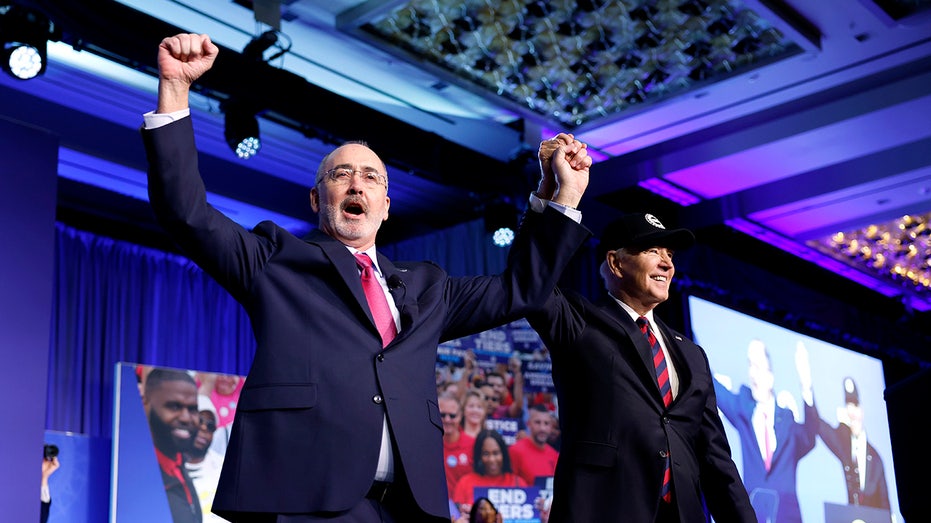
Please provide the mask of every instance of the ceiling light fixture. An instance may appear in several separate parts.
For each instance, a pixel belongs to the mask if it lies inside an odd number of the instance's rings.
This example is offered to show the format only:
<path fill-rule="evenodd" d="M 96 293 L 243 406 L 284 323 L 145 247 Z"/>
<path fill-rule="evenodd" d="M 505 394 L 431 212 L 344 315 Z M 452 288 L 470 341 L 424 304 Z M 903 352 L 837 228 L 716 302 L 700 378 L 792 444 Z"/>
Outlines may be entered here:
<path fill-rule="evenodd" d="M 246 160 L 256 155 L 261 147 L 261 143 L 258 120 L 255 111 L 238 102 L 233 101 L 223 104 L 223 109 L 225 116 L 225 123 L 224 136 L 229 146 L 238 158 Z"/>
<path fill-rule="evenodd" d="M 907 215 L 888 222 L 874 224 L 858 229 L 836 233 L 824 238 L 809 240 L 808 245 L 864 272 L 924 295 L 927 300 L 931 291 L 931 213 Z"/>
<path fill-rule="evenodd" d="M 515 237 L 518 218 L 517 219 L 518 212 L 512 204 L 502 200 L 489 203 L 484 206 L 484 219 L 486 232 L 492 233 L 492 241 L 494 245 L 502 248 L 510 246 Z"/>
<path fill-rule="evenodd" d="M 47 67 L 47 41 L 52 37 L 55 27 L 43 13 L 15 4 L 0 5 L 0 38 L 2 38 L 2 67 L 9 74 L 15 78 L 22 80 L 29 80 L 44 73 Z"/>
<path fill-rule="evenodd" d="M 282 56 L 291 50 L 291 41 L 281 32 L 274 30 L 268 30 L 252 39 L 243 49 L 242 54 L 244 58 L 259 62 L 270 62 Z M 274 46 L 277 50 L 275 53 L 266 58 L 264 53 Z M 286 44 L 282 45 L 281 40 Z"/>

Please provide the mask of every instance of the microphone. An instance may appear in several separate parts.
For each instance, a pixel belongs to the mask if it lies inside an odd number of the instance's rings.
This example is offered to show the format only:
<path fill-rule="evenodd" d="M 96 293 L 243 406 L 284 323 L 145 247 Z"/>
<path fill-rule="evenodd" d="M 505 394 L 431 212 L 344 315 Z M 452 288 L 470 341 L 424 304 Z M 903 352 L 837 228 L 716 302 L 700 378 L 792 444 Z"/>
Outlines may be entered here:
<path fill-rule="evenodd" d="M 397 289 L 398 288 L 405 287 L 404 283 L 398 275 L 392 274 L 387 278 L 386 282 L 389 290 Z"/>

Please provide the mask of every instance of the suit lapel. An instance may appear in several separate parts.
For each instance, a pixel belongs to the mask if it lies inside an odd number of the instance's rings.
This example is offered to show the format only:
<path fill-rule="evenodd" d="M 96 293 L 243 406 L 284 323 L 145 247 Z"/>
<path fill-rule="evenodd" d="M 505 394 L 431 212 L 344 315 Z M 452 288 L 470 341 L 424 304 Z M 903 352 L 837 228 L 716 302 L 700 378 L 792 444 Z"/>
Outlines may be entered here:
<path fill-rule="evenodd" d="M 775 464 L 776 457 L 786 451 L 789 441 L 790 432 L 795 423 L 794 413 L 789 409 L 781 407 L 777 403 L 774 409 L 774 428 L 776 443 L 776 447 L 773 454 L 773 461 Z"/>
<path fill-rule="evenodd" d="M 654 315 L 654 320 L 658 327 L 662 335 L 674 367 L 678 381 L 678 392 L 677 397 L 681 395 L 689 386 L 692 380 L 691 367 L 687 360 L 683 346 L 685 340 L 680 336 L 674 333 L 658 318 Z"/>
<path fill-rule="evenodd" d="M 656 378 L 652 357 L 652 351 L 646 338 L 636 324 L 614 299 L 609 296 L 602 300 L 599 305 L 604 314 L 622 335 L 626 335 L 632 343 L 636 353 L 636 359 L 640 360 L 640 365 L 634 366 L 635 370 L 660 405 L 662 405 L 662 400 Z M 625 352 L 626 344 L 620 341 L 617 346 L 621 353 Z M 631 354 L 621 354 L 626 358 L 631 358 Z"/>
<path fill-rule="evenodd" d="M 377 329 L 361 284 L 358 267 L 354 258 L 345 245 L 319 230 L 314 230 L 303 239 L 307 242 L 319 246 L 355 299 L 358 312 L 368 319 L 368 324 L 377 333 Z"/>

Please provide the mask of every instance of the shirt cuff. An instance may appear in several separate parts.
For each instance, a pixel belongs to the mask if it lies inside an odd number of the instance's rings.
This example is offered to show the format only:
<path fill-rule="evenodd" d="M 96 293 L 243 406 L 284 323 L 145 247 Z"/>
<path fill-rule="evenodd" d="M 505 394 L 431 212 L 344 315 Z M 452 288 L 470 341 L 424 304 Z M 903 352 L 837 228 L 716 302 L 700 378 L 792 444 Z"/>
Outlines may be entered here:
<path fill-rule="evenodd" d="M 153 129 L 164 126 L 181 119 L 190 116 L 190 108 L 187 108 L 169 113 L 157 113 L 153 111 L 144 114 L 144 129 Z"/>
<path fill-rule="evenodd" d="M 582 214 L 580 211 L 574 208 L 557 203 L 550 200 L 543 199 L 531 192 L 529 200 L 529 206 L 532 211 L 537 212 L 542 212 L 547 205 L 568 217 L 577 223 L 581 223 Z"/>
<path fill-rule="evenodd" d="M 49 503 L 51 500 L 50 491 L 48 485 L 41 486 L 40 498 L 41 502 L 45 503 Z"/>

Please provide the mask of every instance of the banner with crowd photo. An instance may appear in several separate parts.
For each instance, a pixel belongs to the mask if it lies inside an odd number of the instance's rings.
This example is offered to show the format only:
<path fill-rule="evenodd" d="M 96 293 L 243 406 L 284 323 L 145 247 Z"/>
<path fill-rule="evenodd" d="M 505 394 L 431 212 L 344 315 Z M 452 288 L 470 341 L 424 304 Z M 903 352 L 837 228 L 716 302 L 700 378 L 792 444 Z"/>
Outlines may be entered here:
<path fill-rule="evenodd" d="M 523 391 L 534 395 L 530 402 L 545 400 L 551 403 L 554 392 L 552 377 L 552 364 L 547 350 L 540 338 L 525 319 L 521 319 L 504 326 L 440 344 L 438 348 L 437 365 L 438 385 L 441 380 L 448 382 L 456 382 L 465 368 L 467 354 L 473 353 L 477 366 L 476 380 L 484 373 L 496 371 L 511 374 L 510 366 L 514 361 L 519 362 L 524 381 Z"/>
<path fill-rule="evenodd" d="M 225 521 L 210 511 L 240 394 L 245 378 L 240 376 L 126 363 L 117 364 L 113 440 L 113 459 L 109 514 L 111 522 L 155 523 L 197 521 L 216 523 Z"/>
<path fill-rule="evenodd" d="M 479 392 L 491 373 L 503 376 L 507 387 L 506 398 L 501 398 L 501 411 L 507 411 L 509 415 L 489 416 L 484 420 L 484 428 L 493 430 L 502 436 L 515 469 L 517 457 L 523 457 L 524 486 L 515 486 L 510 476 L 499 485 L 489 485 L 490 479 L 479 481 L 485 486 L 473 488 L 471 501 L 483 496 L 491 500 L 502 515 L 504 523 L 538 523 L 546 521 L 546 512 L 540 513 L 551 490 L 552 473 L 559 446 L 558 414 L 552 375 L 552 362 L 545 346 L 526 320 L 522 319 L 501 327 L 443 343 L 438 348 L 436 367 L 438 395 L 448 395 L 450 391 L 462 399 L 465 411 L 465 396 L 468 390 Z M 454 510 L 465 500 L 456 498 L 456 484 L 465 471 L 453 472 L 464 461 L 468 461 L 469 472 L 476 473 L 474 446 L 471 452 L 466 452 L 460 447 L 455 454 L 445 456 L 448 483 Z M 528 425 L 531 412 L 542 407 L 550 414 L 552 421 L 546 439 L 546 451 L 539 453 L 525 451 L 530 445 L 524 439 L 533 439 L 534 428 Z M 520 409 L 504 409 L 506 402 L 520 400 Z M 480 391 L 482 398 L 487 398 L 490 394 Z M 527 460 L 539 460 L 528 465 Z"/>

